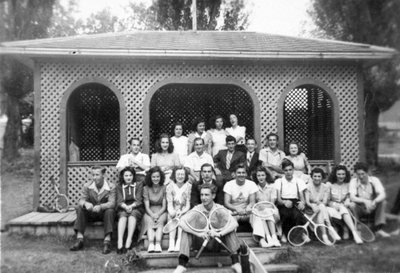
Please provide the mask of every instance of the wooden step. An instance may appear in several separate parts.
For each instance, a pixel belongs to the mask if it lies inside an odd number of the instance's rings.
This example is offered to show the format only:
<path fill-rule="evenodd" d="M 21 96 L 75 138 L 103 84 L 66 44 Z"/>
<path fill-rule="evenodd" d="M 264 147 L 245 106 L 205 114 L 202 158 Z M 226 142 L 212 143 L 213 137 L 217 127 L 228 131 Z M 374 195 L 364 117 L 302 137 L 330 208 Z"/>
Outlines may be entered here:
<path fill-rule="evenodd" d="M 239 238 L 245 241 L 250 247 L 254 247 L 258 246 L 257 242 L 255 241 L 254 240 L 251 233 L 249 232 L 238 232 L 237 234 Z M 163 250 L 164 250 L 168 249 L 169 245 L 169 236 L 168 234 L 163 234 L 161 246 Z M 142 237 L 143 240 L 141 242 L 141 249 L 143 250 L 147 250 L 149 242 L 148 244 L 147 234 Z"/>
<path fill-rule="evenodd" d="M 264 266 L 268 273 L 294 273 L 299 272 L 299 266 L 294 264 L 269 264 Z M 232 273 L 233 271 L 230 266 L 223 266 L 221 267 L 188 267 L 186 272 L 189 273 Z M 139 271 L 137 272 L 144 273 L 162 273 L 171 272 L 171 269 L 161 268 L 157 268 L 159 269 L 153 269 L 149 270 Z"/>
<path fill-rule="evenodd" d="M 189 261 L 189 267 L 213 267 L 217 268 L 223 266 L 231 266 L 231 260 L 230 256 L 228 252 L 204 252 L 198 261 L 194 258 L 197 252 L 192 252 L 191 257 Z M 161 253 L 148 253 L 143 250 L 140 255 L 144 260 L 146 264 L 149 268 L 173 268 L 177 266 L 178 262 L 178 253 L 176 252 L 168 253 L 170 252 L 164 251 Z M 269 249 L 261 248 L 252 248 L 257 256 L 261 263 L 267 264 L 274 260 L 277 256 L 287 251 L 287 248 L 280 247 L 282 248 L 273 248 Z"/>

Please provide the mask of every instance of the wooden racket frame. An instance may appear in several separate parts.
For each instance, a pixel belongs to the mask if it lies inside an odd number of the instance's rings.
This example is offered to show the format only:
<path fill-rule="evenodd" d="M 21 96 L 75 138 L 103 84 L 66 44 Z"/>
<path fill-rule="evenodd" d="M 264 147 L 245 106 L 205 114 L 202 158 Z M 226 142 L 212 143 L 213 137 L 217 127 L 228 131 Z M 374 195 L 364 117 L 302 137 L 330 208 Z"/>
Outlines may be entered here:
<path fill-rule="evenodd" d="M 64 213 L 68 211 L 69 209 L 69 205 L 70 203 L 68 198 L 65 194 L 61 194 L 55 182 L 54 176 L 53 174 L 50 178 L 50 180 L 53 185 L 57 195 L 56 198 L 55 207 L 56 211 L 61 212 L 59 213 Z M 67 207 L 65 208 L 59 208 L 58 203 L 58 201 L 60 197 L 65 197 L 65 198 L 67 202 Z"/>

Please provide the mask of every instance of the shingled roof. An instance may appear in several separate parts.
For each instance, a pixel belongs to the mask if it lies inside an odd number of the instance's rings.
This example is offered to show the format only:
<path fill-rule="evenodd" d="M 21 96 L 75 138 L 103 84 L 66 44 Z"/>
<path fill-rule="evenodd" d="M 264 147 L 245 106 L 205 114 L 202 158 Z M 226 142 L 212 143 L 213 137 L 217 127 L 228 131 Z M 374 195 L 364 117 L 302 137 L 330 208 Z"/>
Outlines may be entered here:
<path fill-rule="evenodd" d="M 199 58 L 255 59 L 340 59 L 361 60 L 386 59 L 391 58 L 397 53 L 394 49 L 370 45 L 336 41 L 332 40 L 309 39 L 262 33 L 237 31 L 138 31 L 125 33 L 113 33 L 30 40 L 7 42 L 1 43 L 0 54 L 24 55 L 28 57 L 41 57 L 45 56 L 52 57 L 70 56 L 129 57 L 153 57 L 172 58 L 176 57 Z"/>

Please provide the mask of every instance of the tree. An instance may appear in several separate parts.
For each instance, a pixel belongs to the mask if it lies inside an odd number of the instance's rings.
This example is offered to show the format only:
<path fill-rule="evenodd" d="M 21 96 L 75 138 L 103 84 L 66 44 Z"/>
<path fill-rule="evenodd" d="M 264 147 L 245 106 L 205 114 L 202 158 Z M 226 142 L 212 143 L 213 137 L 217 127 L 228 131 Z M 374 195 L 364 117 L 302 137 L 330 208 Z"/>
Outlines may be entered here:
<path fill-rule="evenodd" d="M 244 0 L 202 0 L 196 2 L 197 14 L 197 30 L 214 30 L 218 29 L 227 30 L 232 30 L 245 29 L 247 26 L 247 19 L 249 15 L 244 9 Z M 158 24 L 158 29 L 173 30 L 188 30 L 192 29 L 192 1 L 188 0 L 155 0 L 150 8 L 155 17 L 155 20 Z M 223 24 L 219 23 L 220 20 Z"/>
<path fill-rule="evenodd" d="M 53 10 L 54 0 L 2 0 L 0 3 L 0 16 L 1 18 L 0 37 L 2 41 L 6 40 L 8 41 L 26 39 L 43 38 L 47 37 L 48 29 Z M 21 133 L 21 119 L 19 107 L 19 102 L 25 95 L 33 90 L 33 82 L 32 71 L 28 67 L 12 58 L 2 56 L 0 60 L 1 64 L 0 92 L 7 94 L 7 111 L 8 121 L 4 138 L 4 156 L 8 159 L 12 159 L 18 156 L 18 149 L 20 145 Z"/>
<path fill-rule="evenodd" d="M 371 44 L 396 48 L 400 52 L 400 1 L 396 0 L 313 0 L 310 13 L 315 23 L 319 29 L 323 30 L 328 37 L 346 41 Z M 375 167 L 378 162 L 378 140 L 379 136 L 378 123 L 379 114 L 392 106 L 400 96 L 400 60 L 398 56 L 391 60 L 387 61 L 367 67 L 363 67 L 365 108 L 364 120 L 365 136 L 365 145 L 367 153 L 367 162 Z"/>

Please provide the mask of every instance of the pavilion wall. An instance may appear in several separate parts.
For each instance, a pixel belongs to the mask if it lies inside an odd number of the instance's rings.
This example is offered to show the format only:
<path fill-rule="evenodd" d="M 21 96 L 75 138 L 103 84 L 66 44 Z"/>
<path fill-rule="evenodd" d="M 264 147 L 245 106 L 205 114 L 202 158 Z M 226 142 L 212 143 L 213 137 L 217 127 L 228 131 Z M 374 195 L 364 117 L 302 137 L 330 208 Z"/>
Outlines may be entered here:
<path fill-rule="evenodd" d="M 66 129 L 62 126 L 61 106 L 67 92 L 79 82 L 91 79 L 99 79 L 110 84 L 118 89 L 125 105 L 125 131 L 121 131 L 124 141 L 123 148 L 131 137 L 146 135 L 147 126 L 144 122 L 144 109 L 148 109 L 149 98 L 147 96 L 154 87 L 165 82 L 181 82 L 185 79 L 201 83 L 206 82 L 236 83 L 240 82 L 252 96 L 258 100 L 260 112 L 256 132 L 260 132 L 259 139 L 264 140 L 268 132 L 277 132 L 278 112 L 277 103 L 285 89 L 293 83 L 303 79 L 312 79 L 327 86 L 337 97 L 339 113 L 339 120 L 340 150 L 340 162 L 350 167 L 360 159 L 360 138 L 360 95 L 361 83 L 359 79 L 359 67 L 355 63 L 299 62 L 288 63 L 270 62 L 240 62 L 218 63 L 214 61 L 196 62 L 183 61 L 167 62 L 124 62 L 120 63 L 82 62 L 47 61 L 41 60 L 36 63 L 35 86 L 37 108 L 36 115 L 36 152 L 37 160 L 36 175 L 37 179 L 35 187 L 34 206 L 54 203 L 55 192 L 50 182 L 50 176 L 60 177 L 61 190 L 67 193 L 73 204 L 77 202 L 81 188 L 89 179 L 89 165 L 97 163 L 91 162 L 69 164 L 66 160 L 66 143 L 61 143 L 61 135 L 66 133 Z M 110 180 L 116 180 L 115 162 L 105 162 Z"/>

